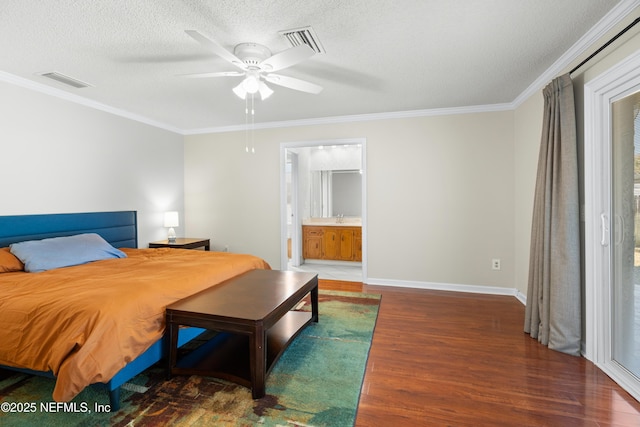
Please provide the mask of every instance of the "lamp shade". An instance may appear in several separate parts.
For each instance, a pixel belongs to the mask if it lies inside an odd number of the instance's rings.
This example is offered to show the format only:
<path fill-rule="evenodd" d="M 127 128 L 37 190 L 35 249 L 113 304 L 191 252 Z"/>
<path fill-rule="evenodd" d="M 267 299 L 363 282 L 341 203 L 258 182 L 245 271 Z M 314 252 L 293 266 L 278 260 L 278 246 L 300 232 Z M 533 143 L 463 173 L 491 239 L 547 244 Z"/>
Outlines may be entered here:
<path fill-rule="evenodd" d="M 164 227 L 178 227 L 179 225 L 179 215 L 177 211 L 168 211 L 170 212 L 165 212 L 164 217 Z"/>

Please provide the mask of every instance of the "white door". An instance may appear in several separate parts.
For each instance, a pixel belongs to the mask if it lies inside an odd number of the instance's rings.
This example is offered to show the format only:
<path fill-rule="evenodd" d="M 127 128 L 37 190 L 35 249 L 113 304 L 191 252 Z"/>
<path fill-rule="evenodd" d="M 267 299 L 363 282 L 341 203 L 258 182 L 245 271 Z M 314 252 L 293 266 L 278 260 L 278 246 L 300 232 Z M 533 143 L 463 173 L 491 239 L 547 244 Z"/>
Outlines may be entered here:
<path fill-rule="evenodd" d="M 640 400 L 640 219 L 638 212 L 640 196 L 640 65 L 640 52 L 586 85 L 585 99 L 585 253 L 587 330 L 586 335 L 586 356 L 636 398 Z"/>

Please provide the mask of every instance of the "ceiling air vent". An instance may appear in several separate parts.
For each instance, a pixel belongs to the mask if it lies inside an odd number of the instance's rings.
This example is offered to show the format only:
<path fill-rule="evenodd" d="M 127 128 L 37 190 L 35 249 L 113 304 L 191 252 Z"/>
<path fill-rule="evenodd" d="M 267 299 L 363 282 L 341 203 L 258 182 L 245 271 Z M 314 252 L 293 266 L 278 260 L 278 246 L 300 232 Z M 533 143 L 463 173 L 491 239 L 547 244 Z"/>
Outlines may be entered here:
<path fill-rule="evenodd" d="M 314 31 L 311 26 L 295 29 L 280 31 L 279 32 L 280 35 L 284 36 L 291 45 L 293 47 L 300 45 L 305 44 L 312 48 L 315 52 L 322 54 L 326 52 L 323 47 Z"/>
<path fill-rule="evenodd" d="M 39 73 L 39 75 L 52 79 L 64 84 L 71 86 L 75 88 L 83 88 L 93 86 L 89 84 L 76 79 L 57 72 L 47 72 L 43 73 Z"/>

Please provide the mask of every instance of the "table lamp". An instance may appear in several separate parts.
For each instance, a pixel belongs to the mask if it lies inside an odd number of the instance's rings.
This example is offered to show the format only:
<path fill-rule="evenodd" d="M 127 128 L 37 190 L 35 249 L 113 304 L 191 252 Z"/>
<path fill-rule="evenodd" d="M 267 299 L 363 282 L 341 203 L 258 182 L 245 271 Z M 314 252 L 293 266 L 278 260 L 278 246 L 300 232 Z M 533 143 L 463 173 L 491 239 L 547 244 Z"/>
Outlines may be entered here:
<path fill-rule="evenodd" d="M 177 211 L 170 211 L 165 213 L 164 218 L 164 227 L 169 227 L 168 234 L 168 239 L 169 243 L 174 243 L 176 240 L 176 235 L 175 231 L 173 227 L 179 227 L 179 216 Z"/>

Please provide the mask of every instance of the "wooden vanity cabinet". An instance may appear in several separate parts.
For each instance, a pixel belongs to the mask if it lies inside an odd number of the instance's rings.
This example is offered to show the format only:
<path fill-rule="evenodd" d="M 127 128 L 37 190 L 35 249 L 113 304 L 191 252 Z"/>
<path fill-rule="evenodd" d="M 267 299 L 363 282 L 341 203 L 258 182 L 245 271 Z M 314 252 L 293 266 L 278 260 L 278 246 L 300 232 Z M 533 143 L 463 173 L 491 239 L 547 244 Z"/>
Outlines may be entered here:
<path fill-rule="evenodd" d="M 354 229 L 344 229 L 339 231 L 338 243 L 340 248 L 337 259 L 342 260 L 350 261 L 355 260 L 354 241 Z"/>
<path fill-rule="evenodd" d="M 340 259 L 339 230 L 333 227 L 323 227 L 322 246 L 322 255 L 321 259 L 328 259 L 333 260 Z"/>
<path fill-rule="evenodd" d="M 321 259 L 322 255 L 323 248 L 322 231 L 321 227 L 307 227 L 303 226 L 303 257 L 311 259 Z"/>
<path fill-rule="evenodd" d="M 358 233 L 354 233 L 354 242 L 355 260 L 358 261 L 362 261 L 362 234 L 363 233 L 359 232 Z"/>
<path fill-rule="evenodd" d="M 303 226 L 303 258 L 308 259 L 338 260 L 347 261 L 362 261 L 362 239 L 361 227 L 337 226 Z"/>

